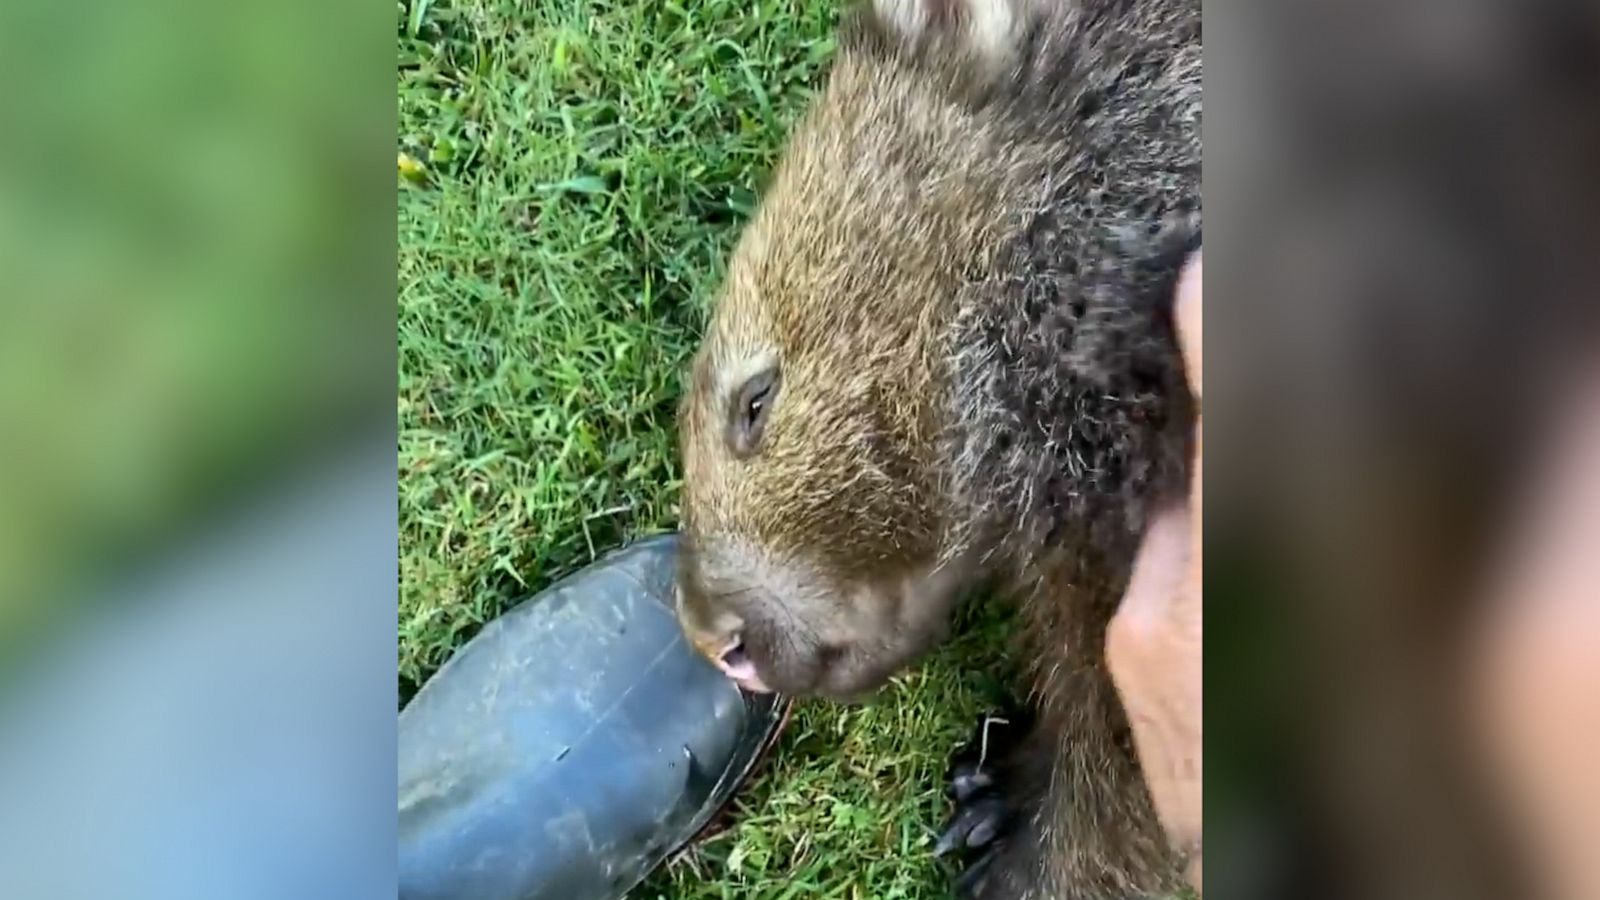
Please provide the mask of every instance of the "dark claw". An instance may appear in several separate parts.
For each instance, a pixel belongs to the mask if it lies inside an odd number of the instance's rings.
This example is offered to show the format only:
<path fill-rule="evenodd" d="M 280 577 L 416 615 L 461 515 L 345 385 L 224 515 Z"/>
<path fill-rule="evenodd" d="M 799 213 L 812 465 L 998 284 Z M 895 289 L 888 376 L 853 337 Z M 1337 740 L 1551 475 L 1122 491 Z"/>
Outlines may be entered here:
<path fill-rule="evenodd" d="M 976 793 L 994 786 L 995 780 L 992 770 L 972 764 L 962 763 L 954 767 L 946 791 L 947 796 L 959 803 L 963 802 Z"/>
<path fill-rule="evenodd" d="M 954 810 L 932 850 L 937 858 L 954 854 L 963 859 L 964 868 L 955 883 L 956 897 L 967 898 L 978 896 L 984 889 L 1002 840 L 1017 818 L 1018 808 L 1008 794 L 1004 763 L 1019 743 L 1029 724 L 1023 714 L 1008 712 L 983 716 L 970 740 L 953 754 L 946 776 L 946 795 L 954 801 Z"/>
<path fill-rule="evenodd" d="M 935 856 L 942 856 L 960 848 L 979 849 L 992 842 L 1000 833 L 1011 817 L 1011 810 L 1005 798 L 997 792 L 988 792 L 959 806 L 933 849 Z"/>
<path fill-rule="evenodd" d="M 987 880 L 987 876 L 995 857 L 993 850 L 985 853 L 965 870 L 957 879 L 954 886 L 955 896 L 960 900 L 968 900 L 979 896 Z"/>

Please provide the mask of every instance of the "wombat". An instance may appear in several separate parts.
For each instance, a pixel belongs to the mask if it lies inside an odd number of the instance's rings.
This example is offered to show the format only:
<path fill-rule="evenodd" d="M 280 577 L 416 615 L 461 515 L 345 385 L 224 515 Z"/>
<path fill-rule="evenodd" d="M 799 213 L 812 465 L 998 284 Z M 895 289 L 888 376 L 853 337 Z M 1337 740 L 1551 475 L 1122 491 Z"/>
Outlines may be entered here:
<path fill-rule="evenodd" d="M 793 132 L 770 185 L 735 248 L 680 413 L 684 476 L 679 615 L 698 648 L 751 690 L 852 698 L 874 689 L 942 637 L 957 599 L 985 583 L 1020 602 L 1033 725 L 1005 752 L 956 766 L 954 840 L 975 852 L 958 890 L 984 898 L 1100 898 L 1161 893 L 1177 886 L 1177 862 L 1154 817 L 1103 657 L 1105 627 L 1121 596 L 1149 512 L 1186 489 L 1193 410 L 1170 314 L 1179 271 L 1200 240 L 1201 18 L 1198 0 L 875 0 L 843 15 L 838 53 L 824 87 Z"/>

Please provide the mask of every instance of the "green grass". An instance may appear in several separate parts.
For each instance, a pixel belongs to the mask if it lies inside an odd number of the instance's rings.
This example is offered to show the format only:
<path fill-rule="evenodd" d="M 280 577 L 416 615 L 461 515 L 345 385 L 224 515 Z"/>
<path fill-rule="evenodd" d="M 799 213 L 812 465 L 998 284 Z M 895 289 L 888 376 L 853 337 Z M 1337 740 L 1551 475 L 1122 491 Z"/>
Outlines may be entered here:
<path fill-rule="evenodd" d="M 482 624 L 520 598 L 632 537 L 674 527 L 678 478 L 673 418 L 683 372 L 729 249 L 791 124 L 830 57 L 837 2 L 602 0 L 412 2 L 399 10 L 400 149 L 427 167 L 420 180 L 403 180 L 399 203 L 400 675 L 406 697 Z M 637 893 L 646 897 L 947 897 L 948 876 L 928 856 L 933 828 L 945 814 L 941 778 L 945 757 L 999 690 L 990 627 L 967 634 L 866 707 L 810 705 L 799 712 L 766 771 L 742 798 L 735 826 L 665 869 Z"/>

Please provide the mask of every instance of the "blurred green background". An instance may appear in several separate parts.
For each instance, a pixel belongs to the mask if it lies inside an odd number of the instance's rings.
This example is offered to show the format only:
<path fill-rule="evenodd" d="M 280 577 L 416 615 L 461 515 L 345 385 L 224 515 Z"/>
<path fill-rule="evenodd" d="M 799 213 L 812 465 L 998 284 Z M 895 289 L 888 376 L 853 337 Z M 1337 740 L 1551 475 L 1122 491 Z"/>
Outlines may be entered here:
<path fill-rule="evenodd" d="M 787 133 L 832 56 L 836 2 L 597 0 L 529 3 L 414 0 L 399 16 L 400 674 L 404 698 L 481 625 L 519 599 L 631 537 L 674 527 L 679 483 L 673 420 L 680 380 L 730 248 Z M 743 797 L 734 827 L 669 867 L 637 893 L 649 897 L 948 897 L 948 876 L 929 855 L 933 832 L 947 811 L 941 793 L 944 761 L 1001 686 L 993 622 L 986 620 L 866 707 L 811 705 L 799 713 L 765 774 Z"/>
<path fill-rule="evenodd" d="M 17 0 L 0 10 L 0 223 L 0 662 L 10 662 L 94 595 L 160 551 L 206 530 L 212 517 L 250 493 L 272 492 L 278 478 L 326 452 L 341 431 L 384 429 L 393 350 L 386 249 L 391 184 L 371 153 L 388 144 L 389 115 L 370 100 L 383 95 L 388 37 L 363 24 L 359 8 L 302 1 L 221 6 L 185 0 L 138 2 Z"/>

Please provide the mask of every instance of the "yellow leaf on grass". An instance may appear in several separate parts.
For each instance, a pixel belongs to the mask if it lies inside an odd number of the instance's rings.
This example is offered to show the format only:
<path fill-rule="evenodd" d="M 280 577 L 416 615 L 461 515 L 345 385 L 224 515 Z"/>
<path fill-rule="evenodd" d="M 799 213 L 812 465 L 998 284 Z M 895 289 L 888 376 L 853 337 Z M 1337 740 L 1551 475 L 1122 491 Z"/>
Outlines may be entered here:
<path fill-rule="evenodd" d="M 426 169 L 423 163 L 401 151 L 398 155 L 398 170 L 400 175 L 412 180 L 420 180 L 425 174 Z"/>

